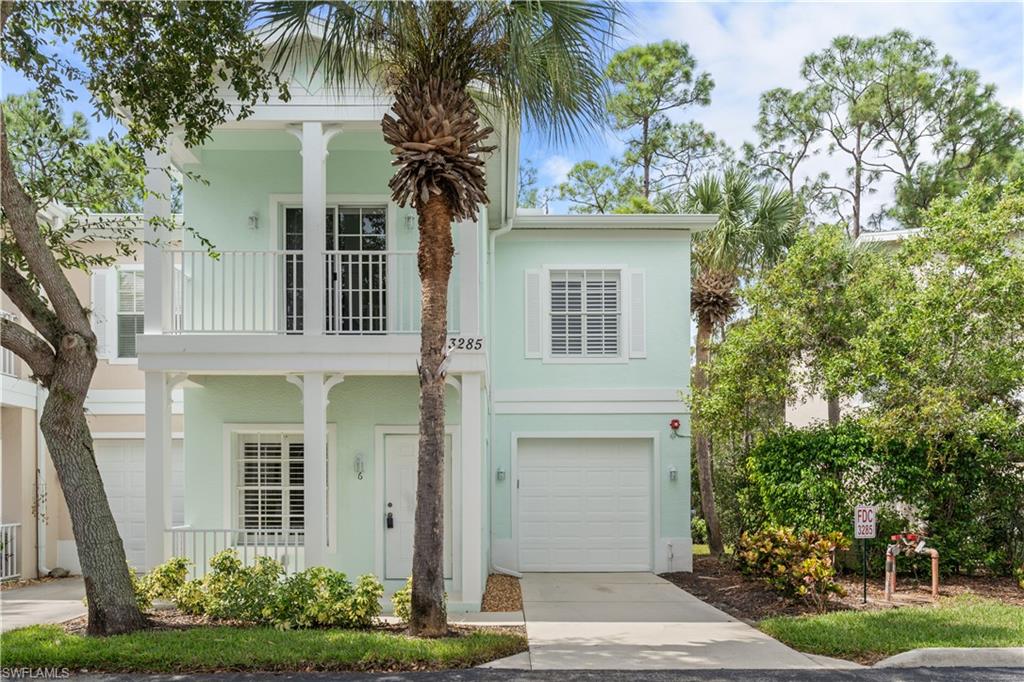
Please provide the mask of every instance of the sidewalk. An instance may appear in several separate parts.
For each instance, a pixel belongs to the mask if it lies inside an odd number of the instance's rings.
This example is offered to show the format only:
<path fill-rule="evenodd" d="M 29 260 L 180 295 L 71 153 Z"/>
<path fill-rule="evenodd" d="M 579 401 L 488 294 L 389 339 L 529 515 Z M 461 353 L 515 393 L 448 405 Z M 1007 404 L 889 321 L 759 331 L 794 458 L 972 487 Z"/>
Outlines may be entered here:
<path fill-rule="evenodd" d="M 84 586 L 81 577 L 77 576 L 8 590 L 0 592 L 0 633 L 34 624 L 58 623 L 86 614 L 86 608 L 83 602 Z"/>

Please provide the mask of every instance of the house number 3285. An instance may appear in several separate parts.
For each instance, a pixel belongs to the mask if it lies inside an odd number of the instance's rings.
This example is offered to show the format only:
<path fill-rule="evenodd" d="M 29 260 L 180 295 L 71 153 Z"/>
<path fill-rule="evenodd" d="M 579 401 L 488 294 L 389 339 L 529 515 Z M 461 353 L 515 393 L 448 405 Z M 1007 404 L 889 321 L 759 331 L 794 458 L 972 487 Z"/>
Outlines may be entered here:
<path fill-rule="evenodd" d="M 482 350 L 483 346 L 483 339 L 478 337 L 456 337 L 449 339 L 448 346 L 450 350 Z"/>

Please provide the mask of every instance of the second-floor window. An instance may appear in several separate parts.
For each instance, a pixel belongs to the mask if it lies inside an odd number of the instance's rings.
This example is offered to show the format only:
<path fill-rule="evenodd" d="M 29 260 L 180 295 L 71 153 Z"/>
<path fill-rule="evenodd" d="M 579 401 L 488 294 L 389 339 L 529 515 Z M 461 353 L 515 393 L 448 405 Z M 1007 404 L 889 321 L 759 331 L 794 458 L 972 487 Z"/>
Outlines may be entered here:
<path fill-rule="evenodd" d="M 549 286 L 550 295 L 549 306 L 550 344 L 549 353 L 552 358 L 618 358 L 622 353 L 621 273 L 617 270 L 588 270 L 551 270 Z"/>
<path fill-rule="evenodd" d="M 144 273 L 140 270 L 117 269 L 117 294 L 116 298 L 117 312 L 117 358 L 137 358 L 136 336 L 143 333 L 144 321 Z"/>

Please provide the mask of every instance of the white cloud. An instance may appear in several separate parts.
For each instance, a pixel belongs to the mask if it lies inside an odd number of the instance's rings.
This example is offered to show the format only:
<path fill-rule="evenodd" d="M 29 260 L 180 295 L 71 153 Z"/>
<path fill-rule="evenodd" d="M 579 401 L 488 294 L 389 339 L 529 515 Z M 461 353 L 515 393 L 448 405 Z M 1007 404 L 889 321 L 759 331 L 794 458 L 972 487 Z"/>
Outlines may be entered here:
<path fill-rule="evenodd" d="M 541 184 L 554 185 L 564 182 L 568 174 L 575 162 L 567 157 L 560 155 L 550 155 L 545 158 L 538 167 L 539 177 Z"/>

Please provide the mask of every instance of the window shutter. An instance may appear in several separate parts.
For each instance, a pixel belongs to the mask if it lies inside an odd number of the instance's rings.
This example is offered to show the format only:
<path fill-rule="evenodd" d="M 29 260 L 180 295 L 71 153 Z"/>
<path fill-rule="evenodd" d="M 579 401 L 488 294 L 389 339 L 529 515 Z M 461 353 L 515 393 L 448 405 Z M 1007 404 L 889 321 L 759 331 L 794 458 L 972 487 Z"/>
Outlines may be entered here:
<path fill-rule="evenodd" d="M 524 329 L 525 333 L 525 358 L 540 358 L 542 351 L 542 325 L 541 274 L 539 270 L 526 270 L 525 275 L 525 299 L 524 303 L 525 313 Z"/>
<path fill-rule="evenodd" d="M 629 300 L 628 304 L 629 328 L 629 358 L 643 358 L 647 356 L 646 339 L 646 305 L 645 272 L 641 270 L 629 270 Z"/>
<path fill-rule="evenodd" d="M 110 307 L 112 289 L 116 283 L 115 271 L 110 268 L 93 269 L 91 278 L 92 328 L 97 340 L 97 357 L 110 359 L 112 353 L 110 338 L 116 323 L 116 311 Z"/>

